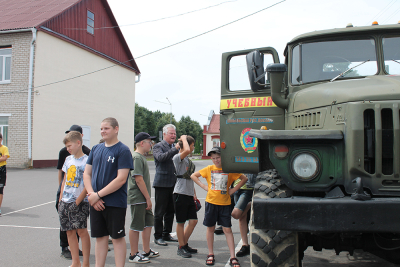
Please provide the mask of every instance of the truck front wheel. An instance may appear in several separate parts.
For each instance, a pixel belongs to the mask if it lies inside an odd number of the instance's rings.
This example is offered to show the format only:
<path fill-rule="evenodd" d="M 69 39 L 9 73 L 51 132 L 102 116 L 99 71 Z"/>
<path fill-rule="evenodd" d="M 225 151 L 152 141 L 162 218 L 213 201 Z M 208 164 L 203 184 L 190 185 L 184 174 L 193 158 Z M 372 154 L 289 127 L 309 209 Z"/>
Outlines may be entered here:
<path fill-rule="evenodd" d="M 261 229 L 255 229 L 253 221 L 257 215 L 257 211 L 254 211 L 252 205 L 250 229 L 251 266 L 266 267 L 302 267 L 301 260 L 303 253 L 300 253 L 299 246 L 298 234 L 295 232 L 279 230 Z M 259 173 L 255 187 L 253 199 L 258 198 L 266 199 L 275 198 L 289 197 L 292 195 L 292 191 L 283 184 L 279 176 L 275 170 L 270 170 Z"/>

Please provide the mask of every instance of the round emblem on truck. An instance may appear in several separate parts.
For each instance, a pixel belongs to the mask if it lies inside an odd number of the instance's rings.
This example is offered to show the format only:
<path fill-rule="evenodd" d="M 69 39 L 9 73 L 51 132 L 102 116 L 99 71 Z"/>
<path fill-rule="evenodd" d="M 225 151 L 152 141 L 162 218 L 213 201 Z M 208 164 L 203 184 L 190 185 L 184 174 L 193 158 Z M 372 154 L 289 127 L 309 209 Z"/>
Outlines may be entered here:
<path fill-rule="evenodd" d="M 241 133 L 240 137 L 240 141 L 241 145 L 245 152 L 250 153 L 254 152 L 256 150 L 258 143 L 258 142 L 257 138 L 251 137 L 249 135 L 249 131 L 252 129 L 250 128 L 245 128 Z"/>

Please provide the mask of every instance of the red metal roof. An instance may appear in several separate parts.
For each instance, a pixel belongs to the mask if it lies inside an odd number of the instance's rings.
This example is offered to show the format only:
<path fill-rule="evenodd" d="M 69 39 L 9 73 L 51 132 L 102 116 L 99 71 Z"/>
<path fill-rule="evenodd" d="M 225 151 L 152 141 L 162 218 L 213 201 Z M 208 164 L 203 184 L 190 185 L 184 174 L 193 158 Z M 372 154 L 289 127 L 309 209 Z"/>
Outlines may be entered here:
<path fill-rule="evenodd" d="M 44 22 L 61 13 L 68 8 L 82 0 L 0 0 L 0 30 L 7 30 L 29 28 L 36 27 Z"/>
<path fill-rule="evenodd" d="M 210 124 L 207 131 L 203 133 L 220 133 L 220 114 L 214 114 L 211 120 Z"/>
<path fill-rule="evenodd" d="M 29 28 L 35 27 L 38 30 L 44 31 L 50 34 L 117 63 L 123 62 L 125 66 L 139 74 L 140 72 L 119 27 L 113 27 L 118 25 L 107 1 L 105 0 L 4 0 L 0 0 L 0 31 Z M 95 16 L 94 24 L 95 28 L 94 34 L 91 34 L 86 31 L 87 23 L 87 10 L 93 12 Z"/>

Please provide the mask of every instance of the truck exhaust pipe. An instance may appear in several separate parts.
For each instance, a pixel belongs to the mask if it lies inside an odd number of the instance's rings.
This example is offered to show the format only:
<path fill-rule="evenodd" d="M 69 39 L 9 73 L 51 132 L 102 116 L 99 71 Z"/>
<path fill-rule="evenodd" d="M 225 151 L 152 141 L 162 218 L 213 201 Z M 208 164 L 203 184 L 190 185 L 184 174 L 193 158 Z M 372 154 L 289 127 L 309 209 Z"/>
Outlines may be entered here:
<path fill-rule="evenodd" d="M 281 92 L 281 91 L 283 84 L 285 72 L 287 72 L 287 67 L 285 64 L 277 63 L 273 63 L 268 65 L 266 69 L 269 75 L 270 80 L 271 92 L 271 97 L 274 103 L 279 107 L 283 109 L 287 109 L 289 103 L 289 99 L 285 98 L 282 97 Z"/>

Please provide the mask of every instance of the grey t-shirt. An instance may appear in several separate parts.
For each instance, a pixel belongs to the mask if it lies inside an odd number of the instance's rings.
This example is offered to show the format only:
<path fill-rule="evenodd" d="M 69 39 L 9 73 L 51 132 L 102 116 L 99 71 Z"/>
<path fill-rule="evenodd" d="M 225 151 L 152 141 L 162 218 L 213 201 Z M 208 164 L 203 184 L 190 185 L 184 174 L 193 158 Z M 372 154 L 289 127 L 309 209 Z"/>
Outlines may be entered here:
<path fill-rule="evenodd" d="M 177 178 L 173 193 L 176 193 L 190 196 L 194 196 L 194 183 L 192 179 Z M 175 155 L 174 154 L 173 160 L 172 158 L 176 171 L 176 175 L 182 175 L 187 171 L 189 164 L 187 157 L 185 157 L 182 161 L 179 153 Z"/>

